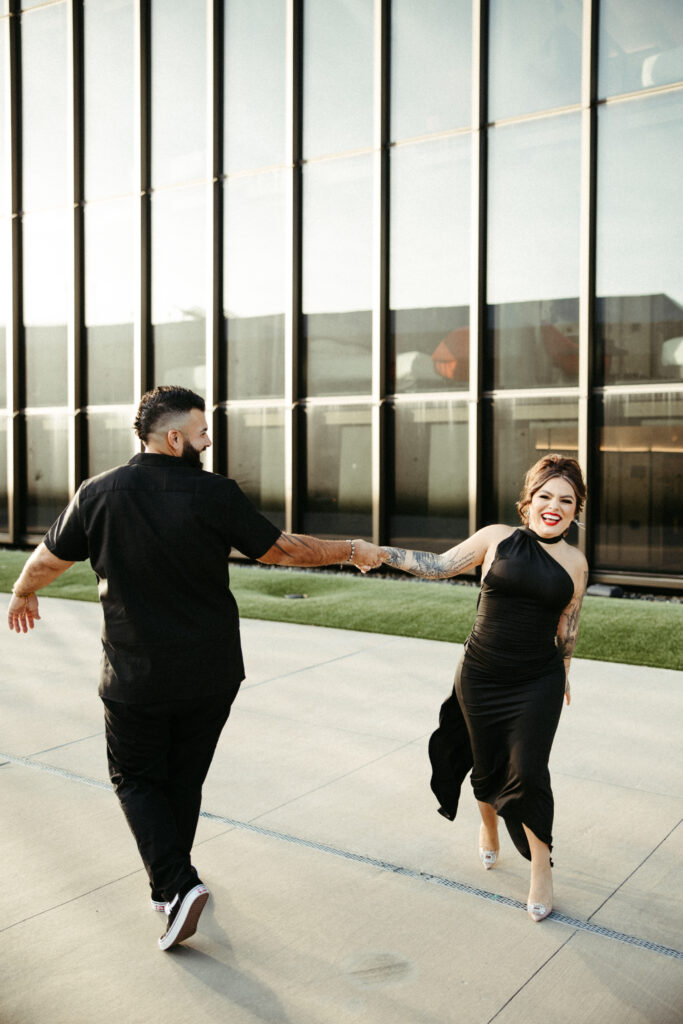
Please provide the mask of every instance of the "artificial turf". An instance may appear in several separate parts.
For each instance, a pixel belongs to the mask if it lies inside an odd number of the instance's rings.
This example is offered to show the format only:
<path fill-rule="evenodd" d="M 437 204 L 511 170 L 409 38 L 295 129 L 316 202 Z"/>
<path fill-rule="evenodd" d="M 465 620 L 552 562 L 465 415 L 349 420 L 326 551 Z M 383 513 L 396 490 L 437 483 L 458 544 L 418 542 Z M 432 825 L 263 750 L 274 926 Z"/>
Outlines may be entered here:
<path fill-rule="evenodd" d="M 231 587 L 243 617 L 282 621 L 463 643 L 469 632 L 476 612 L 477 588 L 458 580 L 425 581 L 336 572 L 269 568 L 238 563 L 230 566 Z M 683 670 L 683 605 L 675 603 L 587 596 L 584 601 L 575 656 L 582 658 Z M 47 596 L 93 601 L 98 600 L 95 575 L 88 563 L 77 563 L 41 593 Z M 28 556 L 26 552 L 0 548 L 0 591 L 9 591 Z"/>

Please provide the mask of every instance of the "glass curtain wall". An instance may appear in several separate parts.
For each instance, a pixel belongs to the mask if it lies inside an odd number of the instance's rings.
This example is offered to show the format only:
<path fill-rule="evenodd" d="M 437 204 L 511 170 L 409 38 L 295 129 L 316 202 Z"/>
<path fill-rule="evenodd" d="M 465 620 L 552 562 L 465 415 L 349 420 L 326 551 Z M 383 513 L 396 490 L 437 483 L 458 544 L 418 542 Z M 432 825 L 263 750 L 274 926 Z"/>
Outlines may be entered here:
<path fill-rule="evenodd" d="M 0 540 L 23 544 L 39 537 L 82 479 L 128 459 L 138 447 L 131 425 L 140 391 L 156 384 L 181 383 L 208 397 L 214 428 L 213 468 L 235 478 L 255 504 L 282 528 L 444 550 L 487 522 L 513 522 L 523 473 L 540 456 L 554 450 L 581 458 L 590 488 L 581 543 L 597 579 L 681 578 L 683 553 L 680 500 L 683 381 L 683 177 L 678 171 L 683 143 L 683 7 L 668 0 L 562 0 L 427 0 L 41 0 L 0 6 L 0 479 Z"/>

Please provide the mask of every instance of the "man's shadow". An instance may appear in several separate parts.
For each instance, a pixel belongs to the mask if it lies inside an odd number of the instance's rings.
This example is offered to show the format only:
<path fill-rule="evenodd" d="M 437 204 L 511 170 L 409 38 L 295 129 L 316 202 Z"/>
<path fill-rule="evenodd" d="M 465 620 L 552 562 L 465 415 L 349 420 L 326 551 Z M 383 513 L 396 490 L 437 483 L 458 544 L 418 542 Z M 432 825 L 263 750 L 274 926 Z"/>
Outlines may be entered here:
<path fill-rule="evenodd" d="M 228 935 L 216 918 L 213 900 L 209 902 L 201 917 L 201 934 L 222 951 L 222 956 L 218 957 L 190 945 L 179 945 L 169 952 L 177 964 L 194 978 L 232 1004 L 242 1007 L 267 1024 L 293 1024 L 272 989 L 234 963 L 234 952 Z"/>

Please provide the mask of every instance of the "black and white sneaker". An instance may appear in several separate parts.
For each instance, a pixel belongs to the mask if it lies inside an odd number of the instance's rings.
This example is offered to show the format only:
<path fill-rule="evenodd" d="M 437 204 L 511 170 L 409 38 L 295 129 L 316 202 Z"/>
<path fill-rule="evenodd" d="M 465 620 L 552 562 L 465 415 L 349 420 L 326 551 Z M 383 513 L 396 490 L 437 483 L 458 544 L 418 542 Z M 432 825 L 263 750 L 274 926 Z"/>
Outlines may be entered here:
<path fill-rule="evenodd" d="M 209 891 L 206 886 L 201 883 L 193 883 L 183 889 L 169 902 L 165 906 L 165 911 L 167 915 L 167 931 L 158 939 L 160 950 L 167 950 L 188 938 L 195 933 L 200 915 L 209 897 Z"/>
<path fill-rule="evenodd" d="M 156 912 L 165 912 L 166 906 L 166 901 L 162 898 L 153 890 L 150 901 L 152 910 Z"/>

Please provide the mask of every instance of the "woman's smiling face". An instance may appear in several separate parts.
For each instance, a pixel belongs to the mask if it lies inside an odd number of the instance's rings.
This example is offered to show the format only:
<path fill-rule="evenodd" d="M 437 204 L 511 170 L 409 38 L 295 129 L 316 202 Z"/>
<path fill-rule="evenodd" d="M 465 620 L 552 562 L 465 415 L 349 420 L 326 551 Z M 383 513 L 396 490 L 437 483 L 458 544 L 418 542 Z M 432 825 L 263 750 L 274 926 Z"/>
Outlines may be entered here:
<path fill-rule="evenodd" d="M 566 531 L 574 518 L 577 504 L 576 495 L 572 485 L 566 478 L 558 476 L 550 478 L 533 494 L 529 507 L 529 527 L 542 539 L 546 537 L 551 539 L 561 535 Z"/>

